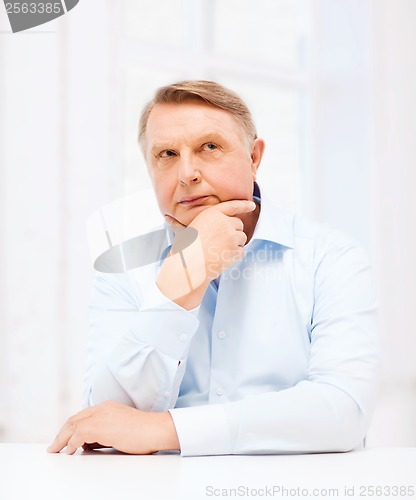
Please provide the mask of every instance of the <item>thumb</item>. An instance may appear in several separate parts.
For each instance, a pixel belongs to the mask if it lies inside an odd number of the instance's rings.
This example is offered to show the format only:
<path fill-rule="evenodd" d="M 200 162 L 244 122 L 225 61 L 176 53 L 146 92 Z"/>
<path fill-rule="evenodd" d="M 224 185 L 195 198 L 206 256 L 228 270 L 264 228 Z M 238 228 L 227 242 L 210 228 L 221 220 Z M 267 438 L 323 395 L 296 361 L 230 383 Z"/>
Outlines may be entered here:
<path fill-rule="evenodd" d="M 219 210 L 224 214 L 228 216 L 234 216 L 238 214 L 248 213 L 255 210 L 256 205 L 253 201 L 245 200 L 228 200 L 230 201 L 223 202 L 216 205 L 215 204 L 215 208 Z"/>

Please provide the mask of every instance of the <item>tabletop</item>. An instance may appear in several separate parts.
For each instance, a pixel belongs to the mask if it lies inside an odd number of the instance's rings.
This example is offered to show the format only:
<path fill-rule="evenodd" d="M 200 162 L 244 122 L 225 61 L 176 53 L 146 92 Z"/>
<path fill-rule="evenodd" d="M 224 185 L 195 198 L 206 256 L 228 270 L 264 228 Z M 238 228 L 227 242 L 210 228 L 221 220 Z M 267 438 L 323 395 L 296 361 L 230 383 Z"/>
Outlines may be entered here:
<path fill-rule="evenodd" d="M 46 445 L 30 444 L 0 444 L 0 500 L 39 499 L 121 499 L 167 500 L 184 499 L 195 500 L 211 498 L 251 498 L 255 497 L 280 498 L 387 498 L 416 499 L 416 448 L 369 448 L 348 453 L 335 453 L 300 455 L 182 457 L 177 453 L 145 456 L 126 455 L 109 449 L 85 452 L 80 450 L 72 457 L 65 454 L 47 454 Z"/>

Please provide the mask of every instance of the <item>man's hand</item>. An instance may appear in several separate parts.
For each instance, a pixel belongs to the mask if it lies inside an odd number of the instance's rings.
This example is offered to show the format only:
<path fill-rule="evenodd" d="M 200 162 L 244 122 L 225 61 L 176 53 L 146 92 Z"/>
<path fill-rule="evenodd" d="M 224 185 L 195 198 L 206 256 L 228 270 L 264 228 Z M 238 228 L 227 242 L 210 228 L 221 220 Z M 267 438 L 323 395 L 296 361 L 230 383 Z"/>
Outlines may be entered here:
<path fill-rule="evenodd" d="M 244 223 L 236 215 L 252 212 L 256 207 L 255 203 L 251 201 L 239 200 L 232 200 L 230 201 L 222 202 L 203 211 L 195 217 L 188 227 L 192 227 L 198 231 L 198 236 L 201 242 L 204 253 L 204 262 L 207 280 L 210 281 L 221 275 L 223 271 L 244 257 L 244 246 L 247 240 L 247 236 L 244 232 Z"/>
<path fill-rule="evenodd" d="M 159 275 L 157 284 L 163 294 L 185 308 L 190 309 L 197 306 L 200 302 L 210 282 L 221 275 L 223 271 L 244 257 L 244 245 L 247 240 L 242 220 L 235 215 L 252 212 L 256 207 L 255 202 L 243 200 L 230 200 L 208 208 L 197 215 L 187 227 L 197 229 L 198 236 L 192 244 L 181 250 L 181 255 L 175 254 L 165 260 Z M 173 226 L 183 226 L 178 220 L 166 215 L 166 220 Z M 173 251 L 175 251 L 175 242 L 173 242 Z"/>
<path fill-rule="evenodd" d="M 66 447 L 66 454 L 74 454 L 78 448 L 89 449 L 103 447 L 112 447 L 122 452 L 133 454 L 149 454 L 163 450 L 179 450 L 180 446 L 172 418 L 168 412 L 161 413 L 141 411 L 112 401 L 108 401 L 81 411 L 68 419 L 47 451 L 51 453 L 57 453 Z"/>

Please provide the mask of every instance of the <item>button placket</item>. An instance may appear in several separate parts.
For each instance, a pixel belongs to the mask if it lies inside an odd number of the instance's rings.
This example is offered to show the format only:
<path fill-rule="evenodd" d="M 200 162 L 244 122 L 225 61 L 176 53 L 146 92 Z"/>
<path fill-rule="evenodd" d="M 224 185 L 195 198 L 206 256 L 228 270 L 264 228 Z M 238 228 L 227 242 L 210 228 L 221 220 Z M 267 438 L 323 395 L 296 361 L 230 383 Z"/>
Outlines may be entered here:
<path fill-rule="evenodd" d="M 223 365 L 227 350 L 229 350 L 230 346 L 227 347 L 228 342 L 226 342 L 228 335 L 226 329 L 221 328 L 222 325 L 214 324 L 211 332 L 211 370 L 210 393 L 210 402 L 221 402 L 226 401 L 226 392 L 227 380 L 222 380 L 224 374 L 221 368 Z"/>

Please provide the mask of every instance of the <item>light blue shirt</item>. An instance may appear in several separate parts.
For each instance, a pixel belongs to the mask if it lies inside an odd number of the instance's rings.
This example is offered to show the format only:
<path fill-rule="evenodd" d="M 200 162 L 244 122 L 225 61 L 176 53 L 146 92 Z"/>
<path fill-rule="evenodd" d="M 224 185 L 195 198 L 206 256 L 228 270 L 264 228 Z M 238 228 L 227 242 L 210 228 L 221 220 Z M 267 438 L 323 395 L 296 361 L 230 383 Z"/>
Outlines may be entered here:
<path fill-rule="evenodd" d="M 379 349 L 376 319 L 376 301 L 370 266 L 366 254 L 356 242 L 327 226 L 311 222 L 277 206 L 262 195 L 261 213 L 252 239 L 245 247 L 245 258 L 224 271 L 218 283 L 212 281 L 199 308 L 188 311 L 165 298 L 155 284 L 157 266 L 149 266 L 122 274 L 97 274 L 92 296 L 85 403 L 91 405 L 110 399 L 149 411 L 170 411 L 177 431 L 183 455 L 249 454 L 347 451 L 359 446 L 365 436 L 374 410 L 379 382 Z"/>

